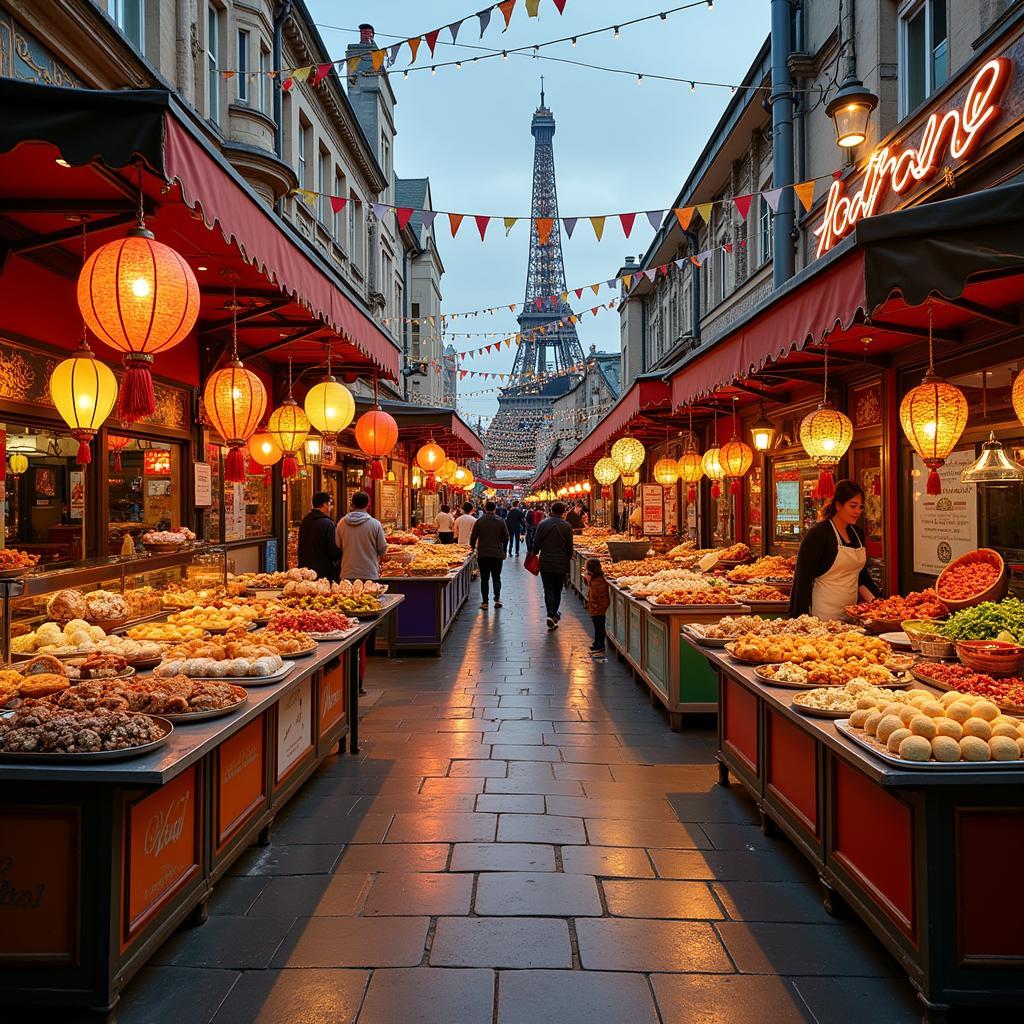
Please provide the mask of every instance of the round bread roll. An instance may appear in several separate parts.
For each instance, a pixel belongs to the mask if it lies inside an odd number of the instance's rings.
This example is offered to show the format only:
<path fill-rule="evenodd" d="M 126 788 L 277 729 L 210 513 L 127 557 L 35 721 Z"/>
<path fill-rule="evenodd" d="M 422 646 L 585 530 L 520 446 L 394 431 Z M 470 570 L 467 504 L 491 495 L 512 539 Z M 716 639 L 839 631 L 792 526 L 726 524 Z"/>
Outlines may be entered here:
<path fill-rule="evenodd" d="M 887 743 L 892 733 L 902 728 L 902 723 L 898 715 L 894 714 L 886 714 L 879 722 L 876 727 L 875 734 L 879 741 L 883 743 Z"/>
<path fill-rule="evenodd" d="M 964 735 L 976 737 L 986 741 L 990 739 L 992 735 L 992 728 L 988 721 L 979 717 L 970 717 L 964 724 Z"/>
<path fill-rule="evenodd" d="M 903 759 L 911 761 L 927 761 L 931 759 L 931 743 L 927 738 L 917 735 L 910 735 L 901 742 L 898 750 L 899 756 Z"/>
<path fill-rule="evenodd" d="M 894 754 L 898 753 L 900 745 L 904 739 L 912 735 L 909 729 L 904 727 L 897 729 L 890 733 L 886 743 L 887 749 Z"/>
<path fill-rule="evenodd" d="M 926 714 L 919 713 L 910 721 L 909 728 L 912 734 L 922 737 L 930 741 L 937 735 L 937 724 L 935 720 Z"/>
<path fill-rule="evenodd" d="M 865 732 L 871 735 L 875 735 L 878 725 L 884 716 L 878 710 L 870 712 L 866 719 L 863 727 Z"/>
<path fill-rule="evenodd" d="M 1024 759 L 1024 737 L 1018 737 L 1017 741 L 1017 745 L 1020 752 L 1020 756 Z"/>
<path fill-rule="evenodd" d="M 958 762 L 961 758 L 961 749 L 957 740 L 950 737 L 941 735 L 936 737 L 931 741 L 932 751 L 932 755 L 936 761 L 945 762 Z"/>
<path fill-rule="evenodd" d="M 1017 719 L 1011 716 L 1003 714 L 1001 714 L 991 723 L 994 729 L 998 725 L 1009 725 L 1016 729 L 1020 727 L 1022 723 Z"/>
<path fill-rule="evenodd" d="M 911 704 L 907 704 L 902 707 L 899 713 L 899 716 L 904 726 L 907 726 L 914 716 L 919 713 L 918 709 Z"/>
<path fill-rule="evenodd" d="M 994 736 L 988 742 L 989 751 L 993 760 L 1000 761 L 1008 761 L 1020 759 L 1020 752 L 1016 742 L 1008 737 L 1002 736 Z"/>
<path fill-rule="evenodd" d="M 959 743 L 962 759 L 966 761 L 977 762 L 990 760 L 991 756 L 988 743 L 979 737 L 967 735 L 962 738 Z"/>
<path fill-rule="evenodd" d="M 918 698 L 934 699 L 930 691 L 919 688 L 913 688 L 906 691 L 905 692 L 907 699 L 912 701 Z"/>
<path fill-rule="evenodd" d="M 943 718 L 936 721 L 937 733 L 938 736 L 948 737 L 958 741 L 963 737 L 963 726 L 958 722 L 949 718 Z"/>
<path fill-rule="evenodd" d="M 849 723 L 852 728 L 863 729 L 866 720 L 870 712 L 866 709 L 859 708 L 850 714 Z"/>
<path fill-rule="evenodd" d="M 932 718 L 942 717 L 944 714 L 944 710 L 941 704 L 932 697 L 921 703 L 921 709 L 922 713 L 927 715 Z"/>
<path fill-rule="evenodd" d="M 997 722 L 992 725 L 992 737 L 1005 737 L 1015 740 L 1018 736 L 1018 730 L 1016 726 L 1011 724 Z"/>
<path fill-rule="evenodd" d="M 984 719 L 987 721 L 992 722 L 1001 715 L 998 706 L 994 703 L 988 700 L 979 700 L 973 707 L 973 715 Z"/>
<path fill-rule="evenodd" d="M 857 710 L 874 710 L 876 703 L 876 699 L 868 694 L 861 694 L 857 700 Z"/>
<path fill-rule="evenodd" d="M 894 716 L 899 717 L 904 705 L 895 702 L 891 702 L 884 705 L 881 709 L 884 716 Z"/>
<path fill-rule="evenodd" d="M 962 697 L 957 691 L 947 691 L 939 698 L 939 702 L 943 707 L 947 707 Z"/>
<path fill-rule="evenodd" d="M 949 705 L 946 709 L 946 716 L 962 724 L 966 722 L 972 715 L 972 710 L 970 704 L 963 700 L 957 700 Z"/>

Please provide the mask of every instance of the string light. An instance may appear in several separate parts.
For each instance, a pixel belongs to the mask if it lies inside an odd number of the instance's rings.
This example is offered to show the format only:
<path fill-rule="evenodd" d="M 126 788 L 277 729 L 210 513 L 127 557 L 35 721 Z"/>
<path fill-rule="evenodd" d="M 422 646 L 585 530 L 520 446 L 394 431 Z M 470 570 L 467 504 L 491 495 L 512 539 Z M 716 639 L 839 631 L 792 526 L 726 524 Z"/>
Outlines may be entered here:
<path fill-rule="evenodd" d="M 642 84 L 644 76 L 642 74 L 638 74 L 637 77 L 637 85 Z"/>
<path fill-rule="evenodd" d="M 502 56 L 502 61 L 507 61 L 508 59 L 508 55 L 507 51 L 502 51 L 501 57 Z"/>
<path fill-rule="evenodd" d="M 690 92 L 695 94 L 696 90 L 696 82 L 691 80 L 690 83 Z"/>
<path fill-rule="evenodd" d="M 431 66 L 431 72 L 432 76 L 436 76 L 436 67 Z"/>
<path fill-rule="evenodd" d="M 455 67 L 459 70 L 461 70 L 463 66 L 461 61 L 457 61 Z"/>
<path fill-rule="evenodd" d="M 614 26 L 614 37 L 615 41 L 620 39 L 620 31 L 619 26 Z"/>
<path fill-rule="evenodd" d="M 571 44 L 573 48 L 577 48 L 577 41 L 576 37 L 572 37 Z"/>

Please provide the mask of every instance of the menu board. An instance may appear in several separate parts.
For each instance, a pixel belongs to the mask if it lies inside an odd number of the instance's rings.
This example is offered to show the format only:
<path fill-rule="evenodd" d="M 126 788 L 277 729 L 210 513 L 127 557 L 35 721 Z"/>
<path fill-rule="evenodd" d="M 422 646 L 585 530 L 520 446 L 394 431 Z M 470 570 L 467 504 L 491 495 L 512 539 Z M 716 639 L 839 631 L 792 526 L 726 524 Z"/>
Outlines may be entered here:
<path fill-rule="evenodd" d="M 664 517 L 667 531 L 673 533 L 679 528 L 678 517 L 678 487 L 674 485 L 664 491 Z"/>
<path fill-rule="evenodd" d="M 389 481 L 379 484 L 380 500 L 379 520 L 384 524 L 397 525 L 399 521 L 400 497 L 399 484 Z"/>
<path fill-rule="evenodd" d="M 915 453 L 912 466 L 913 500 L 913 567 L 915 572 L 937 576 L 950 561 L 978 547 L 977 486 L 961 482 L 961 472 L 975 463 L 976 455 L 973 447 L 952 453 L 938 472 L 943 492 L 938 495 L 927 495 L 926 486 L 929 470 Z"/>
<path fill-rule="evenodd" d="M 206 507 L 212 505 L 212 476 L 210 463 L 205 462 L 195 462 L 194 467 L 194 504 L 198 507 Z"/>
<path fill-rule="evenodd" d="M 279 783 L 292 767 L 312 745 L 311 678 L 306 678 L 280 700 L 277 705 L 277 767 L 276 778 Z"/>
<path fill-rule="evenodd" d="M 640 488 L 642 511 L 642 526 L 644 535 L 664 535 L 665 528 L 664 489 L 658 484 L 643 484 Z"/>
<path fill-rule="evenodd" d="M 245 539 L 246 509 L 244 495 L 244 484 L 240 483 L 226 484 L 224 489 L 225 513 L 225 542 Z"/>

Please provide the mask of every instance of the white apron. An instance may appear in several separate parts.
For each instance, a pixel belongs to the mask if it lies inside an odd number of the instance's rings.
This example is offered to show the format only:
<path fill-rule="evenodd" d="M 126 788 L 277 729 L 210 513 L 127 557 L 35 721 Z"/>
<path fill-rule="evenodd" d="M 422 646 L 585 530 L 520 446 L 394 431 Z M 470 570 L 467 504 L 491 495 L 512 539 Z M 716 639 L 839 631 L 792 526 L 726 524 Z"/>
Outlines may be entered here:
<path fill-rule="evenodd" d="M 838 550 L 835 561 L 825 573 L 815 579 L 812 589 L 810 613 L 815 617 L 825 620 L 837 620 L 842 618 L 846 607 L 857 602 L 859 594 L 859 574 L 866 564 L 866 548 L 859 544 L 855 547 L 844 546 L 838 530 L 830 519 L 830 523 L 836 535 Z M 851 536 L 856 537 L 851 531 Z"/>

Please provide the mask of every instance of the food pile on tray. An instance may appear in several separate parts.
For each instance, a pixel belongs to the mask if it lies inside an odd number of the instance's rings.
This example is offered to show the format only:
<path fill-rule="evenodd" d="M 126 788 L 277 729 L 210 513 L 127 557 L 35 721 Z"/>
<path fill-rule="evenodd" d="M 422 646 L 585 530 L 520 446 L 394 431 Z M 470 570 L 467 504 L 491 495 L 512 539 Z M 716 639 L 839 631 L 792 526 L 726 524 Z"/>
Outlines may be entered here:
<path fill-rule="evenodd" d="M 45 622 L 33 631 L 11 639 L 11 652 L 15 654 L 28 655 L 38 653 L 65 655 L 88 653 L 96 649 L 94 645 L 108 636 L 100 626 L 91 625 L 82 619 L 73 619 L 63 627 L 54 622 Z"/>
<path fill-rule="evenodd" d="M 853 619 L 865 622 L 880 621 L 899 623 L 906 620 L 943 618 L 949 611 L 932 588 L 918 592 L 912 592 L 904 596 L 896 595 L 885 598 L 880 598 L 849 606 L 844 610 Z"/>
<path fill-rule="evenodd" d="M 317 611 L 331 611 L 345 614 L 368 613 L 379 612 L 383 607 L 379 598 L 371 594 L 344 596 L 339 594 L 296 596 L 283 597 L 279 603 L 281 610 L 287 609 Z"/>
<path fill-rule="evenodd" d="M 1009 708 L 1024 713 L 1024 680 L 1016 676 L 996 677 L 975 671 L 961 664 L 919 663 L 915 669 L 916 675 L 925 681 L 931 682 L 943 689 L 949 689 L 991 700 L 1002 708 Z"/>
<path fill-rule="evenodd" d="M 259 636 L 265 642 L 270 643 L 269 635 L 277 631 L 301 631 L 305 634 L 314 636 L 351 631 L 359 626 L 359 620 L 350 618 L 342 613 L 331 611 L 295 610 L 284 610 L 274 616 Z"/>
<path fill-rule="evenodd" d="M 248 699 L 247 691 L 242 687 L 226 682 L 195 679 L 182 675 L 169 677 L 149 677 L 142 679 L 85 682 L 44 698 L 45 702 L 67 710 L 83 711 L 110 710 L 139 712 L 157 715 L 207 715 L 212 712 L 234 709 Z"/>
<path fill-rule="evenodd" d="M 212 632 L 223 632 L 236 628 L 247 628 L 259 617 L 253 609 L 233 606 L 229 609 L 222 609 L 211 607 L 194 607 L 169 615 L 167 622 L 173 625 L 192 626 Z"/>
<path fill-rule="evenodd" d="M 270 573 L 253 573 L 241 574 L 234 577 L 234 582 L 245 585 L 248 589 L 283 589 L 290 581 L 315 580 L 317 576 L 315 570 L 304 568 L 294 568 L 290 570 Z"/>
<path fill-rule="evenodd" d="M 742 583 L 757 581 L 792 581 L 794 576 L 795 558 L 770 555 L 758 559 L 751 563 L 734 567 L 727 573 L 727 577 L 731 582 Z"/>
<path fill-rule="evenodd" d="M 154 669 L 154 675 L 167 677 L 182 674 L 190 677 L 223 678 L 265 677 L 275 675 L 284 667 L 284 662 L 277 650 L 269 644 L 264 644 L 247 632 L 238 632 L 215 638 L 187 641 L 169 648 L 162 662 Z"/>
<path fill-rule="evenodd" d="M 829 662 L 862 661 L 872 664 L 883 665 L 893 660 L 893 651 L 889 645 L 877 637 L 851 632 L 820 638 L 812 638 L 796 635 L 759 636 L 751 634 L 744 634 L 726 648 L 736 659 L 752 663 L 772 663 L 789 662 L 797 664 L 805 662 Z"/>
<path fill-rule="evenodd" d="M 207 630 L 195 626 L 163 622 L 139 624 L 126 630 L 124 635 L 130 639 L 143 642 L 150 641 L 161 643 L 176 642 L 193 639 L 200 639 L 210 635 Z"/>
<path fill-rule="evenodd" d="M 905 677 L 881 664 L 860 658 L 851 658 L 843 661 L 825 660 L 811 660 L 799 664 L 787 662 L 764 665 L 755 670 L 755 674 L 764 681 L 781 686 L 841 687 L 855 681 L 861 681 L 873 686 L 888 687 L 898 686 Z"/>
<path fill-rule="evenodd" d="M 365 595 L 376 596 L 387 592 L 388 585 L 369 580 L 343 580 L 335 583 L 323 577 L 315 580 L 291 581 L 284 587 L 285 597 L 314 595 L 325 596 L 358 597 Z"/>
<path fill-rule="evenodd" d="M 283 656 L 305 654 L 317 648 L 317 642 L 308 632 L 287 628 L 281 628 L 270 631 L 266 629 L 250 634 L 244 634 L 247 638 L 257 642 L 262 646 L 270 648 Z"/>
<path fill-rule="evenodd" d="M 800 710 L 812 713 L 825 713 L 835 717 L 847 717 L 858 708 L 860 698 L 867 696 L 873 699 L 902 704 L 908 704 L 914 694 L 919 695 L 922 690 L 897 690 L 876 686 L 861 678 L 855 678 L 840 686 L 827 686 L 809 690 L 795 694 L 791 703 Z"/>
<path fill-rule="evenodd" d="M 153 743 L 163 739 L 167 732 L 165 726 L 148 715 L 115 710 L 75 711 L 42 702 L 36 702 L 0 717 L 0 754 L 47 753 L 69 754 L 120 751 Z"/>
<path fill-rule="evenodd" d="M 792 618 L 767 619 L 754 615 L 744 616 L 725 616 L 717 622 L 703 625 L 695 624 L 688 627 L 693 632 L 711 639 L 735 638 L 745 634 L 764 636 L 799 635 L 810 637 L 820 637 L 862 630 L 836 620 L 822 620 L 810 615 L 803 615 Z"/>
<path fill-rule="evenodd" d="M 130 616 L 131 608 L 125 598 L 115 592 L 99 589 L 85 594 L 73 589 L 64 589 L 51 594 L 46 603 L 46 613 L 52 618 L 60 622 L 66 622 L 70 620 L 84 620 L 89 623 L 98 622 L 121 622 Z"/>

